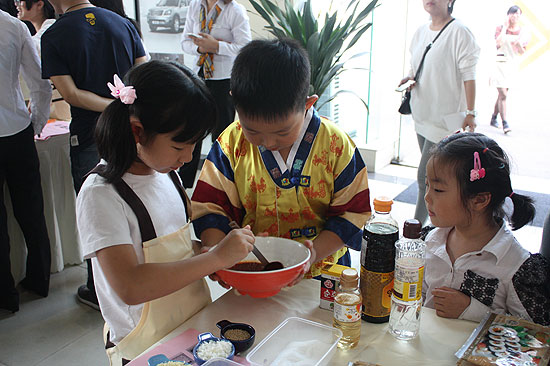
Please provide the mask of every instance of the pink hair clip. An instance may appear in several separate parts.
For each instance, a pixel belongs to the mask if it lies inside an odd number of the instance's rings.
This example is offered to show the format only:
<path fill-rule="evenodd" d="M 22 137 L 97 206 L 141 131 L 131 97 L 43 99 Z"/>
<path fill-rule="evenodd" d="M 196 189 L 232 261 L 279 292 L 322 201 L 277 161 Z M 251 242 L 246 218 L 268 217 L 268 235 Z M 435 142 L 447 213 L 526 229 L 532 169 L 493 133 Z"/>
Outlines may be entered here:
<path fill-rule="evenodd" d="M 485 177 L 485 169 L 481 167 L 480 156 L 479 158 L 479 154 L 476 150 L 476 152 L 474 152 L 474 167 L 470 172 L 470 181 L 474 181 Z"/>
<path fill-rule="evenodd" d="M 111 91 L 111 95 L 116 98 L 120 99 L 122 103 L 127 104 L 133 104 L 137 97 L 136 92 L 132 86 L 125 86 L 119 77 L 115 73 L 114 78 L 114 85 L 109 82 L 108 81 L 107 85 Z"/>

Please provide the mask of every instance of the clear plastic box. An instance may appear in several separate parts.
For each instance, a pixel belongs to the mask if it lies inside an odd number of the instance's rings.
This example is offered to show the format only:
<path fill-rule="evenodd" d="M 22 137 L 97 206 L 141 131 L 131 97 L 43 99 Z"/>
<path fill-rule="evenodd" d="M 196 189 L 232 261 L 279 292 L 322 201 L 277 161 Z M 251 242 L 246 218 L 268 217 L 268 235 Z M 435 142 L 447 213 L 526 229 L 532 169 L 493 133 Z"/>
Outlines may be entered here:
<path fill-rule="evenodd" d="M 292 317 L 285 320 L 278 326 L 249 353 L 246 358 L 251 364 L 264 366 L 273 365 L 301 365 L 322 366 L 328 364 L 336 350 L 336 346 L 343 333 L 338 329 L 308 320 L 296 317 Z"/>
<path fill-rule="evenodd" d="M 204 363 L 202 366 L 242 366 L 242 365 L 234 361 L 226 359 L 227 358 L 212 358 Z"/>

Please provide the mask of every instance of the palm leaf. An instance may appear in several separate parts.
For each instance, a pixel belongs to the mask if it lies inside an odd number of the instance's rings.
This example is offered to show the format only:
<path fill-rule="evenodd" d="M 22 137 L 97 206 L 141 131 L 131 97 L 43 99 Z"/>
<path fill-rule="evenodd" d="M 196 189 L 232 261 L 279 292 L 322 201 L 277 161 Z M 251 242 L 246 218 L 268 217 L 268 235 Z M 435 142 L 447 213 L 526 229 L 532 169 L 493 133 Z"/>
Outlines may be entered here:
<path fill-rule="evenodd" d="M 350 68 L 344 68 L 345 62 L 340 61 L 345 54 L 363 37 L 372 24 L 365 20 L 377 5 L 378 0 L 373 0 L 366 6 L 362 6 L 360 0 L 349 0 L 345 11 L 347 16 L 340 22 L 335 11 L 334 14 L 324 13 L 324 24 L 320 26 L 317 19 L 323 19 L 322 14 L 315 16 L 312 10 L 312 0 L 306 0 L 301 11 L 295 11 L 290 0 L 284 0 L 284 10 L 271 0 L 249 0 L 257 12 L 268 24 L 264 27 L 277 38 L 290 37 L 301 43 L 308 53 L 311 65 L 311 83 L 310 90 L 311 94 L 322 95 L 326 90 L 334 78 Z M 339 91 L 334 95 L 329 97 L 328 101 L 333 100 L 335 96 L 345 92 L 356 95 L 366 107 L 365 102 L 356 94 L 350 91 Z M 363 56 L 365 52 L 349 57 L 346 62 L 356 57 Z"/>

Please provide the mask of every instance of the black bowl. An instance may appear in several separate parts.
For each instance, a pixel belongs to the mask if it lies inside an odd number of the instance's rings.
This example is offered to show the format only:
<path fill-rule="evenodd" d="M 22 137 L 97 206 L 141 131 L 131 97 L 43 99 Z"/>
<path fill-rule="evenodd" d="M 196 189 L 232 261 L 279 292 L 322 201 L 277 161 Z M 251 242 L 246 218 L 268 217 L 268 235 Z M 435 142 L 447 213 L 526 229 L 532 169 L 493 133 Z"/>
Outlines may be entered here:
<path fill-rule="evenodd" d="M 253 345 L 255 338 L 255 329 L 251 326 L 247 324 L 243 323 L 234 323 L 227 320 L 222 320 L 216 324 L 219 329 L 220 327 L 220 338 L 229 340 L 235 347 L 235 353 L 243 352 L 249 349 Z M 234 340 L 226 337 L 226 332 L 232 329 L 238 329 L 243 330 L 249 333 L 250 337 L 244 340 Z"/>

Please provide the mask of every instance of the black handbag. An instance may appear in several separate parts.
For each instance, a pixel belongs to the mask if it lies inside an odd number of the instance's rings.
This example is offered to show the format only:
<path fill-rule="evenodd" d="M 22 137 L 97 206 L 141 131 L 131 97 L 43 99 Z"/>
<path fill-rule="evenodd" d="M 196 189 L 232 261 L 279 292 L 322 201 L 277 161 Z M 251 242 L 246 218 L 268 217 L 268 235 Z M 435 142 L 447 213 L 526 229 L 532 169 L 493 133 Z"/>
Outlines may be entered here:
<path fill-rule="evenodd" d="M 423 67 L 425 57 L 427 53 L 431 48 L 433 44 L 438 38 L 448 25 L 456 19 L 452 18 L 440 31 L 430 44 L 428 44 L 424 52 L 420 63 L 417 71 L 413 79 L 417 82 Z M 411 115 L 411 109 L 410 105 L 411 93 L 408 89 L 403 96 L 401 104 L 398 110 L 400 114 L 407 115 Z"/>
<path fill-rule="evenodd" d="M 401 104 L 398 110 L 400 114 L 406 115 L 410 115 L 411 113 L 410 100 L 411 94 L 409 90 L 407 90 L 404 95 L 403 95 Z"/>

